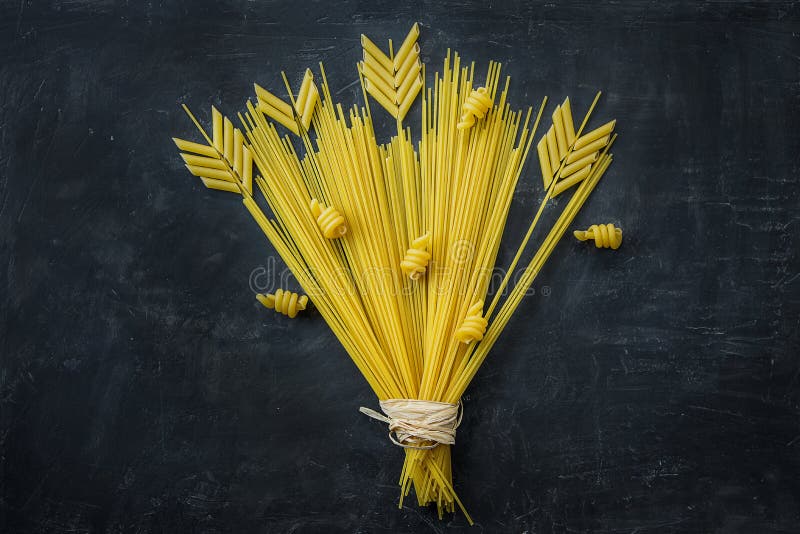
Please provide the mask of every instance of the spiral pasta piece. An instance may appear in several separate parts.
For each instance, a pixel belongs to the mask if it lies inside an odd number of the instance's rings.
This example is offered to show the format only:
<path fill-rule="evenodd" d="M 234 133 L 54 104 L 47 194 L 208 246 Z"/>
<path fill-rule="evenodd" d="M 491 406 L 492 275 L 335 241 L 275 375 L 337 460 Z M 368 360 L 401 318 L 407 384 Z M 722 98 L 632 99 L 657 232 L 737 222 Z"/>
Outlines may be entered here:
<path fill-rule="evenodd" d="M 416 280 L 425 273 L 428 264 L 431 258 L 431 254 L 427 249 L 430 243 L 430 234 L 426 233 L 412 241 L 410 246 L 400 264 L 401 269 L 405 275 L 410 277 L 412 280 Z"/>
<path fill-rule="evenodd" d="M 492 105 L 492 98 L 485 87 L 481 87 L 472 91 L 465 101 L 462 108 L 462 114 L 456 128 L 463 130 L 471 128 L 475 124 L 477 119 L 483 118 Z"/>
<path fill-rule="evenodd" d="M 574 234 L 579 241 L 594 240 L 596 248 L 610 248 L 615 250 L 620 247 L 622 240 L 622 229 L 616 227 L 611 223 L 599 225 L 592 225 L 585 231 L 575 231 Z"/>
<path fill-rule="evenodd" d="M 465 318 L 460 327 L 456 330 L 455 335 L 456 339 L 462 343 L 469 344 L 475 341 L 480 341 L 483 337 L 488 325 L 487 319 L 482 316 L 482 312 L 484 303 L 482 299 L 472 305 L 468 310 Z"/>
<path fill-rule="evenodd" d="M 308 301 L 308 297 L 294 292 L 279 289 L 273 294 L 257 294 L 256 297 L 258 301 L 268 309 L 273 309 L 277 312 L 286 315 L 291 318 L 297 317 L 298 312 L 306 309 Z"/>
<path fill-rule="evenodd" d="M 348 230 L 344 218 L 339 211 L 332 207 L 327 207 L 316 199 L 312 199 L 310 205 L 311 212 L 316 219 L 318 225 L 324 237 L 328 239 L 335 239 L 344 236 Z"/>

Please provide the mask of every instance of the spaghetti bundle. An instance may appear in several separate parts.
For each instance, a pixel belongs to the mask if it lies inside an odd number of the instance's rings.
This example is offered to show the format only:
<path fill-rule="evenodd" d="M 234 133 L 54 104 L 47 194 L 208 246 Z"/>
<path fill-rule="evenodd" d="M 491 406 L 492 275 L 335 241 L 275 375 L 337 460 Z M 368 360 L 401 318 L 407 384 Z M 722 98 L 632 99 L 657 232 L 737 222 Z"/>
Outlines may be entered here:
<path fill-rule="evenodd" d="M 474 64 L 464 65 L 457 54 L 448 53 L 430 88 L 425 86 L 424 68 L 420 68 L 416 24 L 396 55 L 385 55 L 364 36 L 365 59 L 358 67 L 365 103 L 347 108 L 333 101 L 323 66 L 319 64 L 319 99 L 309 100 L 309 80 L 304 93 L 294 96 L 286 82 L 290 105 L 258 86 L 258 101 L 239 116 L 243 135 L 215 114 L 212 136 L 185 107 L 208 145 L 176 139 L 180 149 L 203 157 L 186 163 L 208 186 L 240 194 L 245 206 L 289 268 L 377 396 L 384 414 L 362 407 L 363 412 L 388 424 L 391 441 L 404 448 L 405 458 L 400 478 L 400 506 L 413 487 L 419 505 L 436 504 L 440 516 L 458 505 L 472 522 L 453 488 L 450 457 L 462 411 L 460 399 L 541 268 L 611 162 L 612 125 L 588 137 L 581 135 L 597 102 L 596 98 L 578 131 L 574 131 L 569 100 L 557 108 L 553 154 L 538 146 L 546 187 L 544 198 L 497 292 L 489 295 L 489 285 L 513 196 L 546 104 L 545 97 L 536 112 L 514 110 L 508 102 L 509 77 L 501 82 L 500 64 L 491 62 L 481 84 L 476 81 Z M 550 198 L 577 185 L 510 291 L 505 292 Z M 397 133 L 384 143 L 376 140 L 371 102 L 377 102 L 396 119 Z M 418 91 L 421 96 L 421 130 L 416 146 L 402 121 Z M 301 137 L 302 156 L 274 121 Z M 226 139 L 231 130 L 236 155 L 228 159 Z M 581 162 L 581 180 L 563 170 Z M 572 155 L 581 150 L 591 150 L 592 162 Z M 220 143 L 217 133 L 219 119 L 223 125 Z M 256 171 L 240 166 L 252 162 Z M 385 90 L 377 91 L 385 77 Z"/>

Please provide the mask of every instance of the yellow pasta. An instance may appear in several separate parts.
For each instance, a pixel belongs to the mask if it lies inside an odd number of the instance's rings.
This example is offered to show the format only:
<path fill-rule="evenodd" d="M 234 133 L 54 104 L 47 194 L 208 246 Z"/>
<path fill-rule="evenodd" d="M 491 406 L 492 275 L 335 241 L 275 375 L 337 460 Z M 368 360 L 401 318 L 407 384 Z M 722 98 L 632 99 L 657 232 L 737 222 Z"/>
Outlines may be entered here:
<path fill-rule="evenodd" d="M 610 136 L 605 136 L 586 145 L 579 150 L 575 150 L 569 154 L 566 160 L 567 165 L 571 164 L 593 153 L 597 152 L 607 145 L 610 139 Z"/>
<path fill-rule="evenodd" d="M 592 165 L 588 165 L 575 172 L 570 176 L 557 182 L 556 183 L 552 191 L 552 196 L 555 197 L 559 195 L 565 191 L 581 182 L 583 180 L 590 176 L 592 168 Z"/>
<path fill-rule="evenodd" d="M 567 146 L 571 147 L 575 140 L 575 133 L 573 119 L 569 97 L 567 97 L 560 107 L 562 118 L 562 123 L 564 128 Z"/>
<path fill-rule="evenodd" d="M 571 164 L 564 166 L 560 174 L 560 178 L 566 178 L 587 167 L 596 160 L 598 156 L 598 152 L 593 152 L 595 153 L 590 154 Z"/>
<path fill-rule="evenodd" d="M 575 133 L 570 101 L 568 97 L 560 106 L 557 106 L 552 115 L 553 124 L 537 145 L 537 154 L 540 164 L 544 187 L 554 197 L 576 185 L 591 175 L 592 167 L 600 156 L 600 152 L 609 145 L 615 122 L 610 121 L 599 128 L 581 136 L 580 134 L 587 123 L 588 117 L 597 101 L 598 93 L 577 134 Z"/>
<path fill-rule="evenodd" d="M 545 189 L 548 189 L 553 178 L 553 172 L 551 168 L 548 150 L 547 140 L 546 136 L 541 139 L 537 145 L 537 153 L 540 164 Z"/>
<path fill-rule="evenodd" d="M 423 86 L 422 65 L 419 59 L 420 48 L 417 42 L 420 27 L 415 22 L 395 56 L 388 56 L 366 36 L 362 34 L 361 39 L 363 51 L 363 59 L 358 65 L 359 71 L 363 79 L 364 90 L 387 111 L 400 122 L 404 118 Z"/>
<path fill-rule="evenodd" d="M 455 336 L 458 341 L 465 344 L 469 344 L 473 342 L 482 340 L 488 324 L 487 319 L 482 315 L 484 302 L 480 300 L 472 305 L 468 310 L 466 316 L 461 325 L 455 332 Z"/>
<path fill-rule="evenodd" d="M 273 294 L 257 294 L 256 297 L 259 302 L 268 309 L 273 309 L 277 312 L 286 315 L 291 318 L 295 318 L 299 312 L 306 309 L 308 301 L 308 297 L 294 292 L 279 289 Z"/>
<path fill-rule="evenodd" d="M 417 40 L 419 36 L 419 24 L 415 22 L 395 55 L 393 65 L 395 71 L 400 71 L 402 65 L 408 56 L 412 54 L 416 47 L 417 55 L 419 51 Z"/>
<path fill-rule="evenodd" d="M 566 155 L 569 147 L 567 141 L 566 132 L 561 109 L 561 106 L 557 106 L 552 115 L 553 127 L 557 143 L 558 155 L 559 160 L 562 160 Z"/>
<path fill-rule="evenodd" d="M 310 203 L 310 208 L 311 212 L 315 218 L 320 229 L 325 238 L 330 239 L 334 239 L 339 238 L 345 235 L 347 231 L 347 227 L 344 218 L 339 211 L 332 207 L 327 207 L 316 199 L 312 199 Z"/>
<path fill-rule="evenodd" d="M 212 107 L 212 139 L 206 135 L 207 145 L 175 138 L 173 140 L 178 148 L 189 172 L 200 179 L 207 188 L 231 192 L 239 192 L 243 189 L 252 195 L 253 176 L 252 171 L 253 163 L 252 154 L 240 130 L 233 127 L 231 122 L 222 116 L 216 108 Z M 199 125 L 186 106 L 184 108 L 194 122 Z"/>
<path fill-rule="evenodd" d="M 491 62 L 479 90 L 473 64 L 465 64 L 457 54 L 447 53 L 443 67 L 427 88 L 418 42 L 419 27 L 415 25 L 395 54 L 390 41 L 388 55 L 362 35 L 363 58 L 357 66 L 365 105 L 347 108 L 333 101 L 322 64 L 316 101 L 313 79 L 306 76 L 290 106 L 257 86 L 257 102 L 248 102 L 240 131 L 216 110 L 212 110 L 211 138 L 190 114 L 208 145 L 176 139 L 186 164 L 209 186 L 241 194 L 243 204 L 299 282 L 376 395 L 395 444 L 403 447 L 404 461 L 399 480 L 400 504 L 413 492 L 419 505 L 435 505 L 440 516 L 459 507 L 472 523 L 452 484 L 451 449 L 455 442 L 460 399 L 541 268 L 612 161 L 613 126 L 604 134 L 580 137 L 597 102 L 599 93 L 576 132 L 569 98 L 548 115 L 554 122 L 545 135 L 536 133 L 546 108 L 546 97 L 537 109 L 516 110 L 508 103 L 509 79 L 501 80 L 499 63 Z M 513 197 L 533 143 L 541 137 L 535 147 L 547 192 L 501 283 L 485 311 L 484 305 Z M 293 317 L 307 304 L 307 297 L 279 291 L 274 295 L 261 295 L 259 301 Z M 397 133 L 384 143 L 376 138 L 370 104 L 376 101 L 397 119 Z M 545 208 L 552 206 L 559 211 L 532 257 L 521 262 Z M 279 134 L 273 122 L 293 124 L 306 152 L 300 153 L 287 138 Z M 415 136 L 402 122 L 420 94 L 420 134 Z M 550 203 L 554 195 L 571 192 L 566 202 Z M 458 134 L 481 119 L 480 126 L 466 135 Z M 442 419 L 422 429 L 430 416 Z M 248 163 L 261 171 L 254 179 Z M 313 133 L 303 122 L 313 123 Z"/>
<path fill-rule="evenodd" d="M 481 87 L 472 91 L 465 101 L 462 107 L 462 114 L 459 122 L 456 127 L 461 130 L 470 128 L 475 125 L 476 119 L 482 119 L 486 114 L 492 105 L 492 99 L 485 87 Z"/>
<path fill-rule="evenodd" d="M 578 138 L 575 143 L 574 150 L 579 150 L 584 147 L 595 141 L 611 134 L 617 121 L 612 120 L 598 128 Z"/>
<path fill-rule="evenodd" d="M 427 266 L 431 258 L 431 254 L 427 250 L 430 243 L 430 234 L 427 233 L 413 240 L 400 264 L 401 269 L 405 275 L 410 277 L 412 280 L 416 280 L 426 272 Z"/>
<path fill-rule="evenodd" d="M 254 84 L 258 103 L 258 110 L 273 120 L 279 123 L 297 135 L 300 135 L 298 123 L 306 130 L 310 129 L 313 114 L 320 101 L 319 92 L 315 83 L 313 74 L 310 69 L 306 69 L 298 94 L 294 101 L 294 112 L 291 105 L 287 103 L 257 84 Z"/>
<path fill-rule="evenodd" d="M 619 248 L 622 242 L 622 229 L 616 227 L 611 223 L 599 225 L 592 225 L 585 231 L 575 231 L 574 235 L 579 241 L 594 240 L 596 248 L 610 248 L 615 250 Z"/>

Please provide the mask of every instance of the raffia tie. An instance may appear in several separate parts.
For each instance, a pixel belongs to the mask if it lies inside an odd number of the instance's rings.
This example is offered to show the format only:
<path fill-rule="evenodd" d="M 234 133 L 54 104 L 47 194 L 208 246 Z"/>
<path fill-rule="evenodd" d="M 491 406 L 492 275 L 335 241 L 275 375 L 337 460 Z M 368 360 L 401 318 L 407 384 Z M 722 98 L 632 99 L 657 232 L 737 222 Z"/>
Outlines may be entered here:
<path fill-rule="evenodd" d="M 454 404 L 434 401 L 411 399 L 389 399 L 380 401 L 380 406 L 385 415 L 365 407 L 361 407 L 359 411 L 372 418 L 387 423 L 389 427 L 389 438 L 394 444 L 404 448 L 419 449 L 432 449 L 441 444 L 453 445 L 455 441 L 456 429 L 460 425 L 463 413 L 462 403 Z"/>

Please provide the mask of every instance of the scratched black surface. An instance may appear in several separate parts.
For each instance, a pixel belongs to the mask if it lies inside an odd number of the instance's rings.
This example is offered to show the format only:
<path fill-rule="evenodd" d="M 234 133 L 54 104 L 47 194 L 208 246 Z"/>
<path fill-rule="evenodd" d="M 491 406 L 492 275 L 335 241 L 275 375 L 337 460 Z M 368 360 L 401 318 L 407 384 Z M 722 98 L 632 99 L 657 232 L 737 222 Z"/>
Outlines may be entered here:
<path fill-rule="evenodd" d="M 282 3 L 226 2 L 22 2 L 0 6 L 0 491 L 0 532 L 799 532 L 800 517 L 800 325 L 799 196 L 800 140 L 800 10 L 796 4 L 651 2 L 624 5 L 424 2 L 398 7 L 395 2 Z M 469 391 L 454 458 L 456 488 L 478 523 L 471 531 L 460 514 L 439 521 L 431 510 L 395 506 L 402 454 L 387 442 L 384 429 L 356 412 L 375 398 L 318 315 L 286 320 L 255 305 L 248 279 L 261 267 L 275 280 L 274 252 L 236 199 L 205 190 L 183 170 L 169 136 L 196 136 L 178 104 L 190 103 L 205 121 L 212 103 L 230 115 L 242 109 L 255 81 L 276 89 L 281 68 L 293 78 L 322 59 L 335 97 L 349 105 L 360 97 L 354 69 L 361 34 L 400 39 L 414 20 L 421 22 L 423 56 L 432 72 L 451 46 L 483 67 L 490 58 L 502 61 L 512 78 L 511 100 L 519 107 L 571 95 L 574 109 L 586 109 L 596 89 L 605 90 L 597 117 L 617 117 L 620 135 L 614 164 L 575 225 L 614 221 L 626 230 L 620 252 L 599 251 L 568 239 L 561 244 Z M 534 164 L 525 172 L 510 217 L 501 259 L 507 262 L 542 192 Z"/>

